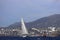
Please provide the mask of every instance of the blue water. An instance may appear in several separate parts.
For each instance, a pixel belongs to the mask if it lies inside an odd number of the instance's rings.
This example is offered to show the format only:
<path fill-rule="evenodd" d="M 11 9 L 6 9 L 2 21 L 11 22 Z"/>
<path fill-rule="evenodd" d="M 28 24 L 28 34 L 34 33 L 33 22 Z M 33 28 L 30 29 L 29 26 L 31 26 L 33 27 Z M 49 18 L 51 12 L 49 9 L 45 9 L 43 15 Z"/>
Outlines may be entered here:
<path fill-rule="evenodd" d="M 26 38 L 20 37 L 0 37 L 0 40 L 60 40 L 60 37 L 24 37 Z"/>

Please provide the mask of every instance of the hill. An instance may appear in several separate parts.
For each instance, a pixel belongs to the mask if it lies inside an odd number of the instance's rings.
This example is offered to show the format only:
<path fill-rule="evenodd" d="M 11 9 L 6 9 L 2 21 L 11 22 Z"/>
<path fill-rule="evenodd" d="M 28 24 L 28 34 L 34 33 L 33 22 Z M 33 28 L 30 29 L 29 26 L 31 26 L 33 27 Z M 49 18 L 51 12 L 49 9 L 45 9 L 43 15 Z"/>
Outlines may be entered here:
<path fill-rule="evenodd" d="M 26 23 L 25 23 L 27 28 L 32 28 L 33 27 L 37 28 L 42 27 L 51 27 L 49 26 L 54 27 L 60 27 L 60 14 L 55 14 L 53 15 L 41 18 L 32 22 Z M 21 24 L 22 23 L 19 22 L 9 25 L 9 28 L 17 28 L 21 27 Z"/>

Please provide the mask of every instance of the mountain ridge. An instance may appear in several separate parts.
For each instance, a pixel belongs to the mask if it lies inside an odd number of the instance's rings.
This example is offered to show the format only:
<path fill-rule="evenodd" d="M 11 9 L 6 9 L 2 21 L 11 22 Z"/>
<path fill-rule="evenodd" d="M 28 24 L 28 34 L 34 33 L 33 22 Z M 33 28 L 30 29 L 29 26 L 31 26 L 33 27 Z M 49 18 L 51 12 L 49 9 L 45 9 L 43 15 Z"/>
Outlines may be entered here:
<path fill-rule="evenodd" d="M 34 28 L 45 27 L 60 27 L 60 14 L 55 14 L 53 15 L 52 15 L 45 17 L 39 19 L 31 22 L 25 23 L 27 28 L 31 28 L 36 27 Z M 13 28 L 17 28 L 21 27 L 21 22 L 17 22 L 17 23 L 12 24 L 7 27 Z"/>

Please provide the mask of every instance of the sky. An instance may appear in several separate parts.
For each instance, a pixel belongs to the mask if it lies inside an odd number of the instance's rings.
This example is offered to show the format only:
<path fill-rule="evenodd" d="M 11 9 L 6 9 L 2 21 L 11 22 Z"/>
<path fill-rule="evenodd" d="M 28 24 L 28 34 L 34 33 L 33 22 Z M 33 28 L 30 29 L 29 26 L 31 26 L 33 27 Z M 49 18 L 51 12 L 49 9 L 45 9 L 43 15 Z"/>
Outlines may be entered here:
<path fill-rule="evenodd" d="M 21 18 L 23 18 L 26 22 L 30 22 L 38 19 L 43 17 L 55 14 L 60 14 L 60 0 L 0 0 L 0 27 L 5 27 L 10 25 L 11 24 L 15 23 L 16 22 L 20 22 Z"/>

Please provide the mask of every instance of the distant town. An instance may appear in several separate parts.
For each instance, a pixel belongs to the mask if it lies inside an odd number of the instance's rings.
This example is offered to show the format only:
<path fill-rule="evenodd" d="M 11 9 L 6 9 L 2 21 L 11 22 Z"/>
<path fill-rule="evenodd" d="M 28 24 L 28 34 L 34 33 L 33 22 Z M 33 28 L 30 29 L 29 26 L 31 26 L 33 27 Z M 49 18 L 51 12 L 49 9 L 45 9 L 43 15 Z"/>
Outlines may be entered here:
<path fill-rule="evenodd" d="M 39 28 L 33 28 L 27 29 L 23 20 L 23 17 L 21 20 L 21 28 L 16 28 L 12 29 L 8 28 L 9 29 L 4 28 L 0 28 L 0 36 L 18 36 L 23 37 L 30 36 L 28 37 L 39 36 L 50 36 L 51 37 L 60 36 L 60 28 L 58 27 L 51 27 Z"/>

